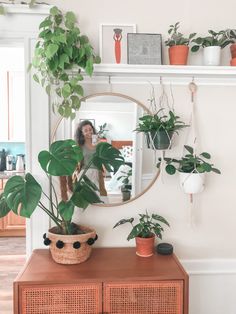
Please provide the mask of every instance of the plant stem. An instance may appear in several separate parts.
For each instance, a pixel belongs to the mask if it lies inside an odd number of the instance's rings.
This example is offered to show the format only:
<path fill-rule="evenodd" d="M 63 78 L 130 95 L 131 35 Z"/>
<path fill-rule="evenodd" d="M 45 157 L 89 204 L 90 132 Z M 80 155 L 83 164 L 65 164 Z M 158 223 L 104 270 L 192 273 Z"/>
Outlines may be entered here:
<path fill-rule="evenodd" d="M 42 203 L 43 202 L 39 202 L 38 205 L 41 209 L 45 211 L 46 215 L 47 213 L 49 217 L 55 222 L 57 226 L 61 228 L 61 226 L 59 222 L 57 221 L 61 221 L 55 217 Z"/>

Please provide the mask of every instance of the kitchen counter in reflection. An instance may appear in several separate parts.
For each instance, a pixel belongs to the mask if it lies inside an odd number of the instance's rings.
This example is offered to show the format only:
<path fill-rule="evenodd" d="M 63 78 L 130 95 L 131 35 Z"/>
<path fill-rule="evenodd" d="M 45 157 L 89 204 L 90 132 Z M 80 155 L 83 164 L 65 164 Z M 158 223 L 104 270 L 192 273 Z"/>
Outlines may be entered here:
<path fill-rule="evenodd" d="M 11 170 L 13 171 L 0 171 L 0 180 L 3 179 L 8 179 L 13 176 L 16 175 L 24 176 L 25 174 L 25 172 L 18 172 L 15 170 Z"/>

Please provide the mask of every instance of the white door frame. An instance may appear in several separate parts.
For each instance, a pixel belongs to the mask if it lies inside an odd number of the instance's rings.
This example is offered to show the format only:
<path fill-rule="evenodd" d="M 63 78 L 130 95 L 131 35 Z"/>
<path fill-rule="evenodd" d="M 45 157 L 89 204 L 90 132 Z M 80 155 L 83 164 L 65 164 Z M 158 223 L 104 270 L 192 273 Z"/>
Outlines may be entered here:
<path fill-rule="evenodd" d="M 49 143 L 49 103 L 48 98 L 42 87 L 33 81 L 32 76 L 26 70 L 33 54 L 34 48 L 38 34 L 38 27 L 40 23 L 49 13 L 51 6 L 43 5 L 37 5 L 34 9 L 30 9 L 27 5 L 4 5 L 6 11 L 6 15 L 0 16 L 0 41 L 9 42 L 18 40 L 22 42 L 24 46 L 25 58 L 25 76 L 26 126 L 26 172 L 31 172 L 36 178 L 43 185 L 44 189 L 48 189 L 48 183 L 45 179 L 39 166 L 38 167 L 37 156 L 39 151 L 48 147 Z M 48 216 L 43 214 L 41 210 L 37 209 L 31 218 L 27 220 L 26 227 L 26 247 L 27 257 L 31 254 L 32 250 L 36 248 L 43 247 L 42 234 L 47 231 L 49 224 L 49 220 Z"/>

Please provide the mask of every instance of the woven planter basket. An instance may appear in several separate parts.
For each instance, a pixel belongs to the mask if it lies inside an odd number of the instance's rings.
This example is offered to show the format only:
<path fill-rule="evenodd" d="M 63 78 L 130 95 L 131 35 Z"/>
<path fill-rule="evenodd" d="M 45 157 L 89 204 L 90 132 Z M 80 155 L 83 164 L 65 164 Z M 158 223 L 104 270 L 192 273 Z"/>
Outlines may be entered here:
<path fill-rule="evenodd" d="M 87 243 L 88 240 L 91 239 L 95 240 L 96 234 L 95 230 L 88 227 L 79 225 L 80 229 L 87 233 L 83 234 L 69 235 L 64 235 L 52 233 L 54 229 L 55 231 L 55 227 L 51 228 L 48 233 L 48 238 L 51 240 L 50 247 L 51 254 L 54 261 L 60 264 L 77 264 L 81 263 L 85 261 L 90 257 L 92 246 Z M 62 241 L 64 244 L 63 248 L 59 249 L 56 245 L 57 241 Z M 76 249 L 72 245 L 76 242 L 80 242 L 80 248 Z"/>

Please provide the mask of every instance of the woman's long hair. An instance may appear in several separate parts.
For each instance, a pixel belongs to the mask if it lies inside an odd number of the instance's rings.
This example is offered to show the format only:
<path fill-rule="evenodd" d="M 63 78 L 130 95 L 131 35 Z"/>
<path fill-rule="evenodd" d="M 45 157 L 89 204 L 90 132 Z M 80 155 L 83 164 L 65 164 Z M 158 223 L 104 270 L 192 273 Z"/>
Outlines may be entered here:
<path fill-rule="evenodd" d="M 96 135 L 96 131 L 95 128 L 91 122 L 92 121 L 86 120 L 82 120 L 84 121 L 80 122 L 75 132 L 75 140 L 79 146 L 80 146 L 84 145 L 85 141 L 85 140 L 84 136 L 82 132 L 82 128 L 87 125 L 90 125 L 92 127 L 94 135 L 95 133 Z"/>

